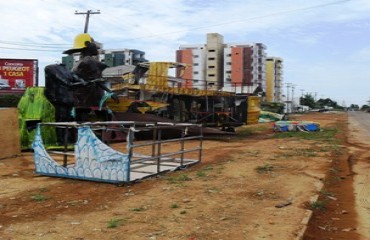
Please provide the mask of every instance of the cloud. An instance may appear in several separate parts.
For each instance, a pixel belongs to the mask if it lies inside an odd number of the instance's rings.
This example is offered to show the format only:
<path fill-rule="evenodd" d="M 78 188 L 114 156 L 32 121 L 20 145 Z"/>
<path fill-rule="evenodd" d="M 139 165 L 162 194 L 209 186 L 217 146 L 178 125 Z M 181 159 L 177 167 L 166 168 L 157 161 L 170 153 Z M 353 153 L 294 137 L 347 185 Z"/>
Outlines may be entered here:
<path fill-rule="evenodd" d="M 322 1 L 316 0 L 282 0 L 278 1 L 264 0 L 257 1 L 247 0 L 211 0 L 207 1 L 191 0 L 132 0 L 91 0 L 87 1 L 67 0 L 28 0 L 0 1 L 2 12 L 0 26 L 2 33 L 0 40 L 0 53 L 3 58 L 37 58 L 40 62 L 40 73 L 45 65 L 61 60 L 62 52 L 72 46 L 75 35 L 84 31 L 85 15 L 74 15 L 74 11 L 100 10 L 101 14 L 91 15 L 89 25 L 89 32 L 98 41 L 102 42 L 106 48 L 132 48 L 145 51 L 148 60 L 174 61 L 176 51 L 180 44 L 201 44 L 205 42 L 206 33 L 217 32 L 224 35 L 225 42 L 261 42 L 267 44 L 267 54 L 284 58 L 284 76 L 287 82 L 296 82 L 300 87 L 346 97 L 344 84 L 354 78 L 365 82 L 370 76 L 365 70 L 370 54 L 368 43 L 370 26 L 369 21 L 370 0 L 326 0 Z M 367 94 L 361 89 L 355 88 L 358 93 L 356 99 L 361 98 L 369 99 Z M 41 51 L 28 51 L 5 48 L 35 48 Z M 4 41 L 12 43 L 33 43 L 33 46 L 8 44 Z"/>

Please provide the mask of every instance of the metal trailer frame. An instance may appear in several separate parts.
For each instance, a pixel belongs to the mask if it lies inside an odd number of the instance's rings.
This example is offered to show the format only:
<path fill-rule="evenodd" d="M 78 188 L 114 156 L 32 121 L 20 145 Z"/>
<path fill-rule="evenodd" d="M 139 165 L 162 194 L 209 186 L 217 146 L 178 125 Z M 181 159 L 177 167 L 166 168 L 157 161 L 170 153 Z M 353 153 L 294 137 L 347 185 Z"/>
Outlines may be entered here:
<path fill-rule="evenodd" d="M 35 167 L 35 173 L 47 176 L 77 179 L 100 182 L 117 183 L 117 184 L 134 182 L 169 171 L 186 168 L 201 161 L 202 155 L 202 147 L 203 135 L 201 125 L 184 123 L 138 122 L 113 121 L 111 122 L 77 123 L 73 122 L 39 123 L 33 144 Z M 59 151 L 48 149 L 43 145 L 41 134 L 41 128 L 44 126 L 52 126 L 56 128 L 64 129 L 64 142 Z M 113 131 L 122 132 L 126 134 L 126 152 L 122 152 L 112 148 L 104 140 L 104 133 Z M 144 141 L 137 141 L 136 134 L 142 132 L 152 132 L 152 139 Z M 170 139 L 162 139 L 162 133 L 169 130 L 179 132 L 179 137 Z M 78 135 L 77 140 L 74 144 L 74 150 L 71 151 L 70 136 L 72 131 L 77 131 Z M 193 128 L 197 129 L 199 134 L 191 136 L 187 136 L 188 128 Z M 190 142 L 195 143 L 195 147 L 188 148 L 187 143 Z M 179 149 L 174 148 L 173 144 L 179 144 Z M 140 148 L 146 148 L 144 154 Z M 70 157 L 73 157 L 74 162 L 72 164 Z M 171 147 L 169 152 L 167 145 Z M 100 137 L 96 136 L 100 133 Z M 187 157 L 191 154 L 191 158 Z"/>

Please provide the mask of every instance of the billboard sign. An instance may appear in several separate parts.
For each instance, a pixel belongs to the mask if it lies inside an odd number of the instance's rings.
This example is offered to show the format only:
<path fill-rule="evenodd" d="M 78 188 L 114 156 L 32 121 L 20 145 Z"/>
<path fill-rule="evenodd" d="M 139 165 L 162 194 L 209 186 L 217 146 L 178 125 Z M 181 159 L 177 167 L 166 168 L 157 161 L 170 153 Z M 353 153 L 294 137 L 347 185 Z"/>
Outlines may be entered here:
<path fill-rule="evenodd" d="M 38 69 L 38 60 L 32 59 L 0 59 L 0 82 L 6 83 L 10 85 L 11 89 L 24 89 L 27 87 L 31 87 L 37 85 Z"/>

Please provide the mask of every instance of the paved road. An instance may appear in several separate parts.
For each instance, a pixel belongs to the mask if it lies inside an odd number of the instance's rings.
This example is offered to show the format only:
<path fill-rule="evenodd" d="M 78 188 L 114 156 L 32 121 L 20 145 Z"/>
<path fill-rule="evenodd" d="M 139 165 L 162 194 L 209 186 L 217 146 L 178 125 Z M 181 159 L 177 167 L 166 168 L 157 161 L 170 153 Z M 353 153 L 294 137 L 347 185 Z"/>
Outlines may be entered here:
<path fill-rule="evenodd" d="M 370 239 L 370 113 L 356 112 L 349 112 L 349 128 L 350 132 L 349 141 L 352 145 L 349 147 L 350 153 L 355 161 L 353 168 L 353 170 L 356 174 L 354 178 L 354 186 L 356 210 L 358 214 L 358 232 L 362 235 L 363 239 Z"/>
<path fill-rule="evenodd" d="M 352 111 L 354 112 L 349 112 L 350 129 L 352 127 L 356 128 L 357 131 L 354 132 L 355 134 L 354 138 L 361 141 L 361 144 L 368 145 L 370 145 L 370 113 L 366 113 L 357 111 L 358 112 Z"/>

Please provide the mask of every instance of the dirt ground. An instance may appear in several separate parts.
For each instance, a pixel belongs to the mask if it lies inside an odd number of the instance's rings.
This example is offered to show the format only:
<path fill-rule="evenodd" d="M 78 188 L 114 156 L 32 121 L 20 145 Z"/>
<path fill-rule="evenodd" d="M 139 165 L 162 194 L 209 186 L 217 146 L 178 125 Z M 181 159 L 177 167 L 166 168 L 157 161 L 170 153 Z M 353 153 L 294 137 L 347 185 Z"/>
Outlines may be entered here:
<path fill-rule="evenodd" d="M 336 143 L 294 137 L 277 139 L 270 123 L 246 126 L 239 129 L 240 135 L 216 140 L 204 140 L 203 145 L 203 157 L 201 163 L 184 170 L 168 173 L 133 184 L 124 186 L 75 180 L 52 178 L 35 175 L 32 153 L 23 153 L 19 157 L 0 160 L 0 239 L 163 239 L 303 239 L 358 239 L 356 228 L 356 216 L 353 205 L 352 172 L 346 145 L 347 124 L 347 115 L 343 113 L 313 113 L 302 115 L 297 115 L 293 118 L 319 122 L 323 129 L 332 128 L 340 128 L 338 139 L 343 140 Z M 311 209 L 316 209 L 307 228 L 307 223 L 312 213 Z"/>

